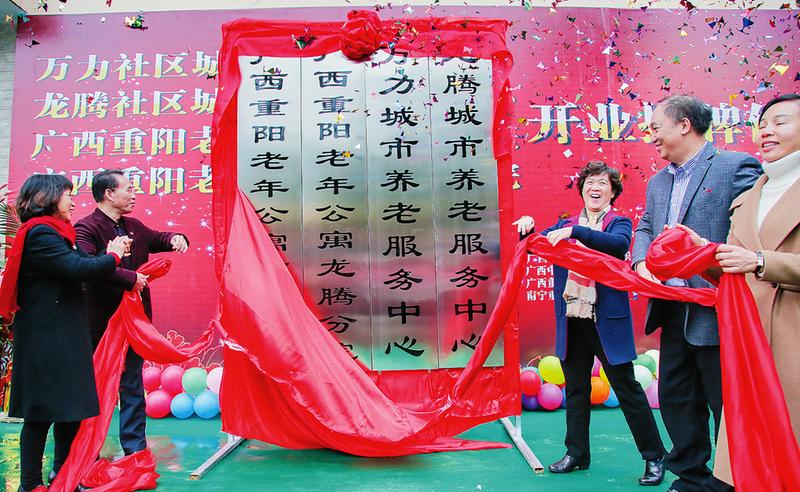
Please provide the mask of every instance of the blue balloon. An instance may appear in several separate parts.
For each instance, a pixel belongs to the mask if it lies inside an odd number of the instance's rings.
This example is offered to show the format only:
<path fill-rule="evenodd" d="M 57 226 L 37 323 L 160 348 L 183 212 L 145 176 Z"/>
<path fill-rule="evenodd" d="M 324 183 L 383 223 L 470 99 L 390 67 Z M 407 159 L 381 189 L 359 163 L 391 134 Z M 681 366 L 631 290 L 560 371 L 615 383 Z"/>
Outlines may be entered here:
<path fill-rule="evenodd" d="M 566 408 L 566 391 L 565 387 L 561 389 L 563 394 L 561 408 Z"/>
<path fill-rule="evenodd" d="M 530 396 L 522 395 L 522 405 L 524 409 L 532 411 L 539 409 L 540 406 L 538 402 L 537 396 Z"/>
<path fill-rule="evenodd" d="M 609 395 L 607 399 L 603 404 L 605 406 L 611 408 L 615 408 L 619 406 L 619 402 L 617 397 L 613 389 L 611 387 Z"/>
<path fill-rule="evenodd" d="M 171 399 L 170 410 L 173 416 L 179 419 L 185 419 L 193 415 L 194 411 L 194 398 L 190 395 L 186 393 L 180 393 Z"/>
<path fill-rule="evenodd" d="M 217 416 L 220 412 L 218 395 L 209 390 L 205 390 L 196 396 L 194 402 L 194 412 L 200 417 L 204 419 L 209 419 Z"/>

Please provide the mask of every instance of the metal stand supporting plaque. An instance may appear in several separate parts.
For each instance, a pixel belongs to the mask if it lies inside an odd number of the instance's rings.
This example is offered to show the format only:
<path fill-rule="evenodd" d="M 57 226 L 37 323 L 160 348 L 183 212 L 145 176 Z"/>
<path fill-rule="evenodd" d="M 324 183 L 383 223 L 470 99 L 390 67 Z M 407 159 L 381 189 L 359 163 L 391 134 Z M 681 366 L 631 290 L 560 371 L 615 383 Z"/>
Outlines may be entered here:
<path fill-rule="evenodd" d="M 228 455 L 245 440 L 243 437 L 235 436 L 228 433 L 228 439 L 226 444 L 221 447 L 201 465 L 190 474 L 190 480 L 198 480 L 210 470 L 214 466 Z"/>
<path fill-rule="evenodd" d="M 514 416 L 515 421 L 513 425 L 509 417 L 504 417 L 499 420 L 523 457 L 535 473 L 544 473 L 544 467 L 522 437 L 522 433 L 521 416 Z"/>
<path fill-rule="evenodd" d="M 544 467 L 522 437 L 522 425 L 520 416 L 514 416 L 514 424 L 509 417 L 504 417 L 499 420 L 508 434 L 511 438 L 515 446 L 535 473 L 544 473 Z M 210 457 L 190 474 L 189 478 L 192 480 L 199 480 L 212 468 L 221 461 L 245 440 L 244 438 L 228 434 L 228 438 L 227 443 L 222 446 Z"/>

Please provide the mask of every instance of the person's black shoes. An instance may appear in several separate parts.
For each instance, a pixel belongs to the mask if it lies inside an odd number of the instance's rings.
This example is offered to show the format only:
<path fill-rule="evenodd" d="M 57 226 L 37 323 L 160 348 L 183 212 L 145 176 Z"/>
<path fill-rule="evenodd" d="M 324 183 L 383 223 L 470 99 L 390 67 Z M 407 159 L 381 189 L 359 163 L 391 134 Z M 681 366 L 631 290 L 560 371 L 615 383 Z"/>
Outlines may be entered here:
<path fill-rule="evenodd" d="M 580 461 L 573 457 L 567 454 L 562 459 L 555 463 L 551 464 L 548 468 L 551 473 L 568 473 L 577 470 L 589 469 L 589 461 Z"/>
<path fill-rule="evenodd" d="M 52 485 L 52 484 L 56 478 L 57 475 L 55 471 L 51 470 L 48 476 L 48 485 Z M 90 490 L 90 489 L 80 484 L 76 487 L 75 492 L 81 492 Z"/>
<path fill-rule="evenodd" d="M 43 491 L 45 492 L 48 490 L 47 489 L 43 484 L 38 486 L 33 489 L 26 489 L 21 485 L 18 487 L 17 492 L 39 492 Z"/>
<path fill-rule="evenodd" d="M 664 478 L 665 470 L 664 457 L 654 460 L 645 460 L 645 468 L 643 476 L 639 480 L 639 484 L 642 486 L 653 486 L 661 484 Z"/>

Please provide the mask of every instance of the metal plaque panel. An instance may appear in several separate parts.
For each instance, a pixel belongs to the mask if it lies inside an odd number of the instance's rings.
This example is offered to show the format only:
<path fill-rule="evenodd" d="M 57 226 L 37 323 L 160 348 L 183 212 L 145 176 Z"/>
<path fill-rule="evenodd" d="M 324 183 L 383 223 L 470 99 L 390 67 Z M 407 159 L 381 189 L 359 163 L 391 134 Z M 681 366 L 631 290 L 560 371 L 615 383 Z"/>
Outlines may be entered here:
<path fill-rule="evenodd" d="M 434 248 L 433 195 L 431 168 L 431 147 L 428 78 L 428 59 L 392 58 L 367 70 L 366 87 L 369 114 L 367 118 L 370 216 L 370 266 L 372 303 L 373 357 L 375 370 L 438 368 L 436 322 L 436 278 Z"/>
<path fill-rule="evenodd" d="M 365 96 L 365 64 L 352 62 L 339 52 L 315 58 L 303 58 L 301 85 L 302 112 L 303 180 L 304 285 L 307 305 L 312 306 L 323 323 L 356 358 L 371 368 L 370 297 L 366 141 Z"/>
<path fill-rule="evenodd" d="M 247 194 L 262 222 L 269 226 L 273 241 L 286 260 L 296 280 L 300 281 L 303 268 L 301 173 L 300 80 L 300 59 L 250 56 L 239 56 L 241 79 L 238 95 L 238 186 Z"/>
<path fill-rule="evenodd" d="M 440 367 L 463 367 L 471 356 L 485 328 L 499 291 L 501 276 L 497 187 L 497 167 L 492 148 L 492 130 L 493 118 L 491 60 L 453 58 L 431 62 L 430 87 L 436 101 L 432 106 L 433 170 L 436 235 L 436 258 Z M 503 365 L 502 343 L 498 342 L 485 365 Z"/>

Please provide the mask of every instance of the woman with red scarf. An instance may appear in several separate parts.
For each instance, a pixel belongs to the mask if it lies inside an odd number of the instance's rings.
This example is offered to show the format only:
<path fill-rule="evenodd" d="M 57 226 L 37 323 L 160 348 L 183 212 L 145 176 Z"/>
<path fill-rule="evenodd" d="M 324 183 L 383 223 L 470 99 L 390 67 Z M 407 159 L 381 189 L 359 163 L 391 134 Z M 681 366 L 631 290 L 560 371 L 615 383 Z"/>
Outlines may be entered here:
<path fill-rule="evenodd" d="M 75 248 L 75 231 L 70 221 L 74 205 L 71 195 L 72 183 L 62 175 L 33 175 L 23 183 L 16 205 L 22 225 L 14 240 L 0 287 L 0 315 L 5 323 L 13 322 L 13 366 L 9 416 L 25 418 L 20 437 L 20 455 L 21 481 L 19 491 L 45 490 L 42 478 L 42 458 L 49 428 L 54 425 L 55 450 L 51 482 L 68 456 L 71 443 L 82 420 L 98 414 L 99 408 L 92 363 L 92 349 L 80 281 L 111 274 L 125 252 L 129 239 L 121 237 L 109 242 L 106 255 L 92 257 Z"/>

